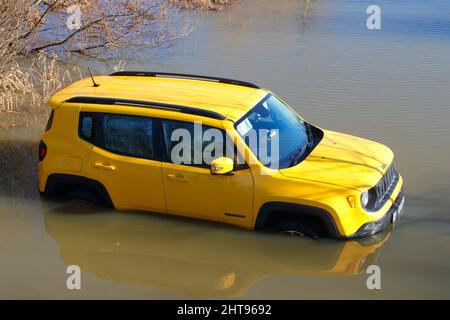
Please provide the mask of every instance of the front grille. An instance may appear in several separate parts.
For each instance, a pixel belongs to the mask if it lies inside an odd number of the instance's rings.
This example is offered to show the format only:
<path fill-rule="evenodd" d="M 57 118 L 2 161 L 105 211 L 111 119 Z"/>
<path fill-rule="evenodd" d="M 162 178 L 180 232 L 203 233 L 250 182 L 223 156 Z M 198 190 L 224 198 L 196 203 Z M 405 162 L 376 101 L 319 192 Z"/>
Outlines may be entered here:
<path fill-rule="evenodd" d="M 372 210 L 377 210 L 382 207 L 389 197 L 395 188 L 399 178 L 398 172 L 396 170 L 394 164 L 391 164 L 381 179 L 374 187 L 369 190 L 369 197 L 371 198 L 369 204 L 369 208 Z"/>

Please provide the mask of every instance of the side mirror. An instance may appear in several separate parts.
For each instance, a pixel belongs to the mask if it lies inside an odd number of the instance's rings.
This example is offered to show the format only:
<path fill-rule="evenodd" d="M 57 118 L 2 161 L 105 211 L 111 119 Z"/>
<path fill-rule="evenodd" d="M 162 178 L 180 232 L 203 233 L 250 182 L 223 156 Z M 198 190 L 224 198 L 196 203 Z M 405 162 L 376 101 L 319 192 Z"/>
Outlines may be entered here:
<path fill-rule="evenodd" d="M 219 157 L 211 162 L 211 166 L 210 170 L 212 175 L 220 175 L 229 174 L 233 172 L 234 164 L 233 160 L 229 158 L 225 157 Z"/>

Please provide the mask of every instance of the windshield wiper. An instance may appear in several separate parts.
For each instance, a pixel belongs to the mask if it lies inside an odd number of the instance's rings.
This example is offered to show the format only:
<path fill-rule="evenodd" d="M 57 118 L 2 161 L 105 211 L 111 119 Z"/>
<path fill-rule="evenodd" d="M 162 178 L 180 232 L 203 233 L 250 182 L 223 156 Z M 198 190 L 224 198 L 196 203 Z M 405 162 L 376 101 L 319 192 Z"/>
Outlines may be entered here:
<path fill-rule="evenodd" d="M 294 154 L 291 156 L 289 166 L 291 166 L 295 165 L 300 157 L 304 152 L 309 144 L 305 144 L 296 150 Z"/>
<path fill-rule="evenodd" d="M 311 126 L 310 124 L 305 122 L 305 128 L 307 132 L 308 138 L 308 148 L 312 147 L 312 146 L 314 142 L 313 134 L 312 133 Z"/>
<path fill-rule="evenodd" d="M 305 154 L 308 149 L 312 148 L 314 141 L 312 133 L 311 126 L 307 123 L 305 121 L 304 126 L 305 124 L 305 129 L 307 133 L 308 137 L 308 142 L 304 145 L 297 149 L 290 159 L 290 163 L 289 166 L 292 166 L 297 164 L 299 159 Z"/>

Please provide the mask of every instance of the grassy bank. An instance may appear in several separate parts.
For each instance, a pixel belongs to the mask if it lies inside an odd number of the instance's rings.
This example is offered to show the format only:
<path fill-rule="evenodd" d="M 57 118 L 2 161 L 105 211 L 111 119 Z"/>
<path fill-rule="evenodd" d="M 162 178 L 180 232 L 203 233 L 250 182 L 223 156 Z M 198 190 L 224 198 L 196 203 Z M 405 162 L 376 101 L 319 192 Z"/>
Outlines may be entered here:
<path fill-rule="evenodd" d="M 10 68 L 0 75 L 0 127 L 11 127 L 41 124 L 47 116 L 49 111 L 46 106 L 46 102 L 52 94 L 65 85 L 73 80 L 73 73 L 77 70 L 62 69 L 59 65 L 56 57 L 48 57 L 41 53 L 40 55 L 26 61 L 11 63 Z"/>

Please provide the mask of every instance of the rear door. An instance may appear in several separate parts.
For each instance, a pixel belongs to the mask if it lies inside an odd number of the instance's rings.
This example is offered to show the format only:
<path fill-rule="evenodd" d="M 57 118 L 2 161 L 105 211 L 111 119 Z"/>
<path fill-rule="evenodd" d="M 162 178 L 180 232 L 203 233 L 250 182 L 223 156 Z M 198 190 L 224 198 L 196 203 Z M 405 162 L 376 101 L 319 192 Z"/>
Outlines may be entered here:
<path fill-rule="evenodd" d="M 88 162 L 86 172 L 87 177 L 101 182 L 107 189 L 116 208 L 122 209 L 145 210 L 159 212 L 166 212 L 166 208 L 163 185 L 161 175 L 160 147 L 156 136 L 158 120 L 152 118 L 140 116 L 120 114 L 90 113 L 81 113 L 79 134 L 81 138 L 88 141 L 94 141 L 95 145 L 92 149 Z"/>

